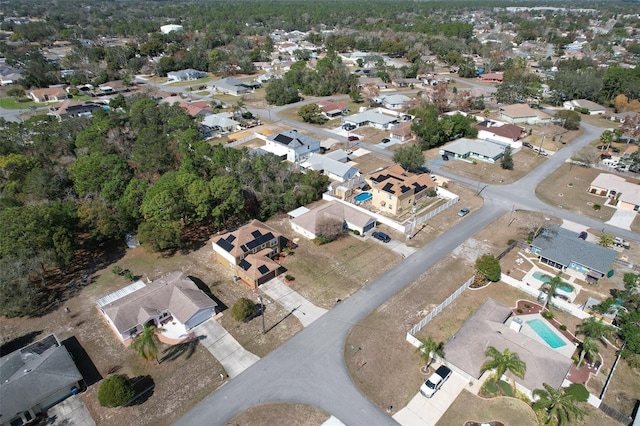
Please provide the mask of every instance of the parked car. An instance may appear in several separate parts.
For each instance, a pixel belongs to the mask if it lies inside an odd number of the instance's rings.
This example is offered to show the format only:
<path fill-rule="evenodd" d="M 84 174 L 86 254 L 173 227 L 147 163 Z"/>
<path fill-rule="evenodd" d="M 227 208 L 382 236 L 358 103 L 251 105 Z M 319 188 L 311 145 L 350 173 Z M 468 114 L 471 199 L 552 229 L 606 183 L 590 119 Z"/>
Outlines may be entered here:
<path fill-rule="evenodd" d="M 345 130 L 349 130 L 347 131 L 353 130 L 357 127 L 353 124 L 347 123 L 342 126 L 342 128 Z"/>
<path fill-rule="evenodd" d="M 533 149 L 533 145 L 531 143 L 527 142 L 523 142 L 522 144 L 523 146 L 528 148 Z"/>
<path fill-rule="evenodd" d="M 354 135 L 350 135 L 349 137 L 348 135 L 348 141 L 356 141 L 360 139 L 359 137 Z"/>
<path fill-rule="evenodd" d="M 463 217 L 469 213 L 470 211 L 470 209 L 468 208 L 463 208 L 458 212 L 458 216 Z"/>
<path fill-rule="evenodd" d="M 390 141 L 390 139 L 388 138 L 383 138 L 381 141 L 381 143 L 389 143 Z"/>
<path fill-rule="evenodd" d="M 432 397 L 436 392 L 451 375 L 452 373 L 451 369 L 445 366 L 440 366 L 423 384 L 420 389 L 420 394 L 428 398 Z"/>
<path fill-rule="evenodd" d="M 588 233 L 586 231 L 582 231 L 581 233 L 580 231 L 578 238 L 583 239 L 581 240 L 586 240 L 588 236 Z"/>
<path fill-rule="evenodd" d="M 376 239 L 385 243 L 387 243 L 391 241 L 391 239 L 386 233 L 378 231 L 374 231 L 372 234 L 372 237 Z"/>

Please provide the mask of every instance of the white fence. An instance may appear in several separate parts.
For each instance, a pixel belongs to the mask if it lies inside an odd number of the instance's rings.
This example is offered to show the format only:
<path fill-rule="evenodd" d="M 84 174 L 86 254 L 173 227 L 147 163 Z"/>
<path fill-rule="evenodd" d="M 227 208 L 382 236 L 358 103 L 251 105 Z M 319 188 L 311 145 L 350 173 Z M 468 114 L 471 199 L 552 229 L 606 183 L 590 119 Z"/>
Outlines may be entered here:
<path fill-rule="evenodd" d="M 404 233 L 411 235 L 414 231 L 417 226 L 423 223 L 432 218 L 436 215 L 455 204 L 459 201 L 459 197 L 454 195 L 454 198 L 449 199 L 446 203 L 440 206 L 426 214 L 418 218 L 414 221 L 407 225 L 405 227 Z"/>
<path fill-rule="evenodd" d="M 251 135 L 238 140 L 231 142 L 230 142 L 224 145 L 225 148 L 229 148 L 237 146 L 254 139 L 261 139 L 266 141 L 267 137 L 258 133 L 254 133 Z"/>
<path fill-rule="evenodd" d="M 472 282 L 474 281 L 475 275 L 474 275 L 453 293 L 417 324 L 412 327 L 407 334 L 406 340 L 418 348 L 420 345 L 420 341 L 413 336 L 419 331 L 430 321 L 441 312 L 450 304 L 471 285 Z"/>

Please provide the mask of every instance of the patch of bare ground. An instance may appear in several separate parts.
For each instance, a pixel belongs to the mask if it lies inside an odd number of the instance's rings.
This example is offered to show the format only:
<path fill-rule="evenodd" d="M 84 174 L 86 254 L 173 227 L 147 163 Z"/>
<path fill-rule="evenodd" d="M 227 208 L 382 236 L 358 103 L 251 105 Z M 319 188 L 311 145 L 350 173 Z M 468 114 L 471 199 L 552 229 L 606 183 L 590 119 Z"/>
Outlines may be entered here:
<path fill-rule="evenodd" d="M 633 416 L 640 396 L 640 370 L 631 368 L 627 362 L 621 360 L 617 366 L 604 398 L 604 403 L 629 416 Z M 608 346 L 607 351 L 609 361 L 611 362 L 604 364 L 609 367 L 597 374 L 598 381 L 605 380 L 606 376 L 611 370 L 612 363 L 615 356 L 615 350 Z M 598 346 L 602 349 L 602 344 Z"/>
<path fill-rule="evenodd" d="M 371 152 L 365 155 L 358 157 L 351 156 L 351 160 L 355 162 L 355 166 L 360 170 L 361 174 L 365 175 L 372 172 L 377 169 L 387 167 L 392 165 L 393 161 L 389 158 L 380 156 Z M 366 146 L 361 146 L 365 149 L 366 149 Z"/>
<path fill-rule="evenodd" d="M 329 414 L 315 407 L 301 404 L 289 404 L 284 403 L 280 404 L 259 405 L 252 407 L 239 415 L 226 424 L 229 426 L 267 426 L 280 424 L 283 425 L 317 426 L 322 424 L 330 418 Z"/>
<path fill-rule="evenodd" d="M 571 425 L 580 426 L 621 426 L 619 422 L 606 415 L 603 411 L 586 403 L 584 403 L 579 406 L 585 413 L 585 414 L 582 420 L 575 419 L 571 421 Z"/>
<path fill-rule="evenodd" d="M 507 397 L 501 397 L 489 399 L 485 399 L 477 396 L 466 390 L 463 390 L 436 424 L 441 426 L 456 425 L 462 425 L 469 421 L 474 421 L 480 423 L 498 421 L 505 425 L 537 426 L 538 422 L 535 414 L 529 405 L 522 401 L 515 398 Z"/>

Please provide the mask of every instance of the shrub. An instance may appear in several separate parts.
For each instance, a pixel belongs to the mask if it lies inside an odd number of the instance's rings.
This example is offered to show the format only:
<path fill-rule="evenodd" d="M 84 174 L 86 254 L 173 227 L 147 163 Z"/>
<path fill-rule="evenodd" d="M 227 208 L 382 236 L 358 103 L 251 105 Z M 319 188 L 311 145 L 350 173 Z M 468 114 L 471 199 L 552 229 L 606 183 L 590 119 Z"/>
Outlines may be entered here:
<path fill-rule="evenodd" d="M 601 205 L 597 204 L 594 204 L 593 207 L 594 210 L 599 211 L 601 209 Z"/>
<path fill-rule="evenodd" d="M 255 312 L 255 303 L 247 298 L 239 298 L 234 304 L 231 309 L 231 314 L 234 319 L 238 321 L 245 321 L 252 316 Z"/>
<path fill-rule="evenodd" d="M 580 402 L 586 402 L 589 396 L 589 392 L 584 385 L 575 383 L 564 389 L 566 394 L 574 396 L 575 399 Z"/>
<path fill-rule="evenodd" d="M 357 236 L 361 235 L 359 234 L 361 233 L 357 230 L 353 230 L 353 234 Z"/>
<path fill-rule="evenodd" d="M 541 315 L 546 319 L 552 319 L 554 317 L 553 312 L 549 310 L 545 310 Z"/>
<path fill-rule="evenodd" d="M 526 304 L 525 302 L 524 307 L 528 309 L 531 308 L 531 305 L 527 303 Z"/>
<path fill-rule="evenodd" d="M 563 324 L 559 326 L 560 330 L 565 331 L 567 330 L 567 326 Z"/>
<path fill-rule="evenodd" d="M 285 274 L 285 279 L 288 281 L 292 281 L 296 279 L 291 275 L 287 274 L 286 276 Z"/>
<path fill-rule="evenodd" d="M 100 386 L 98 392 L 98 400 L 101 406 L 106 407 L 114 407 L 123 406 L 133 399 L 135 392 L 133 385 L 127 376 L 122 374 L 118 374 L 107 377 Z"/>
<path fill-rule="evenodd" d="M 123 275 L 127 280 L 132 281 L 134 280 L 134 276 L 132 272 L 128 269 L 123 272 Z"/>
<path fill-rule="evenodd" d="M 122 267 L 118 266 L 120 265 L 115 265 L 111 270 L 113 274 L 117 275 L 121 275 L 123 271 Z"/>
<path fill-rule="evenodd" d="M 524 311 L 520 308 L 518 308 L 517 311 L 518 314 L 522 314 L 523 312 Z"/>

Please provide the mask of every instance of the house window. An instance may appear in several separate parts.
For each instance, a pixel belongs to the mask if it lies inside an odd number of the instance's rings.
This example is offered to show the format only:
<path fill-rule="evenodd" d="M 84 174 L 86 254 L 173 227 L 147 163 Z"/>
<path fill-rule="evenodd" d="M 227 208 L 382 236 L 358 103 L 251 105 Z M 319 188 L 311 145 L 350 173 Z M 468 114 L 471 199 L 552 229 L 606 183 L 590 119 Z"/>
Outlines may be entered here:
<path fill-rule="evenodd" d="M 635 205 L 634 207 L 634 211 L 637 211 L 635 212 L 639 211 L 640 207 L 640 205 Z"/>
<path fill-rule="evenodd" d="M 129 330 L 129 334 L 132 338 L 136 337 L 136 336 L 138 332 L 137 326 Z"/>
<path fill-rule="evenodd" d="M 260 247 L 261 250 L 266 248 L 266 243 L 263 243 Z"/>
<path fill-rule="evenodd" d="M 392 199 L 392 195 L 390 194 L 388 194 L 388 199 L 391 200 Z"/>
<path fill-rule="evenodd" d="M 270 242 L 270 247 L 273 247 L 277 245 L 277 240 L 275 239 Z"/>

